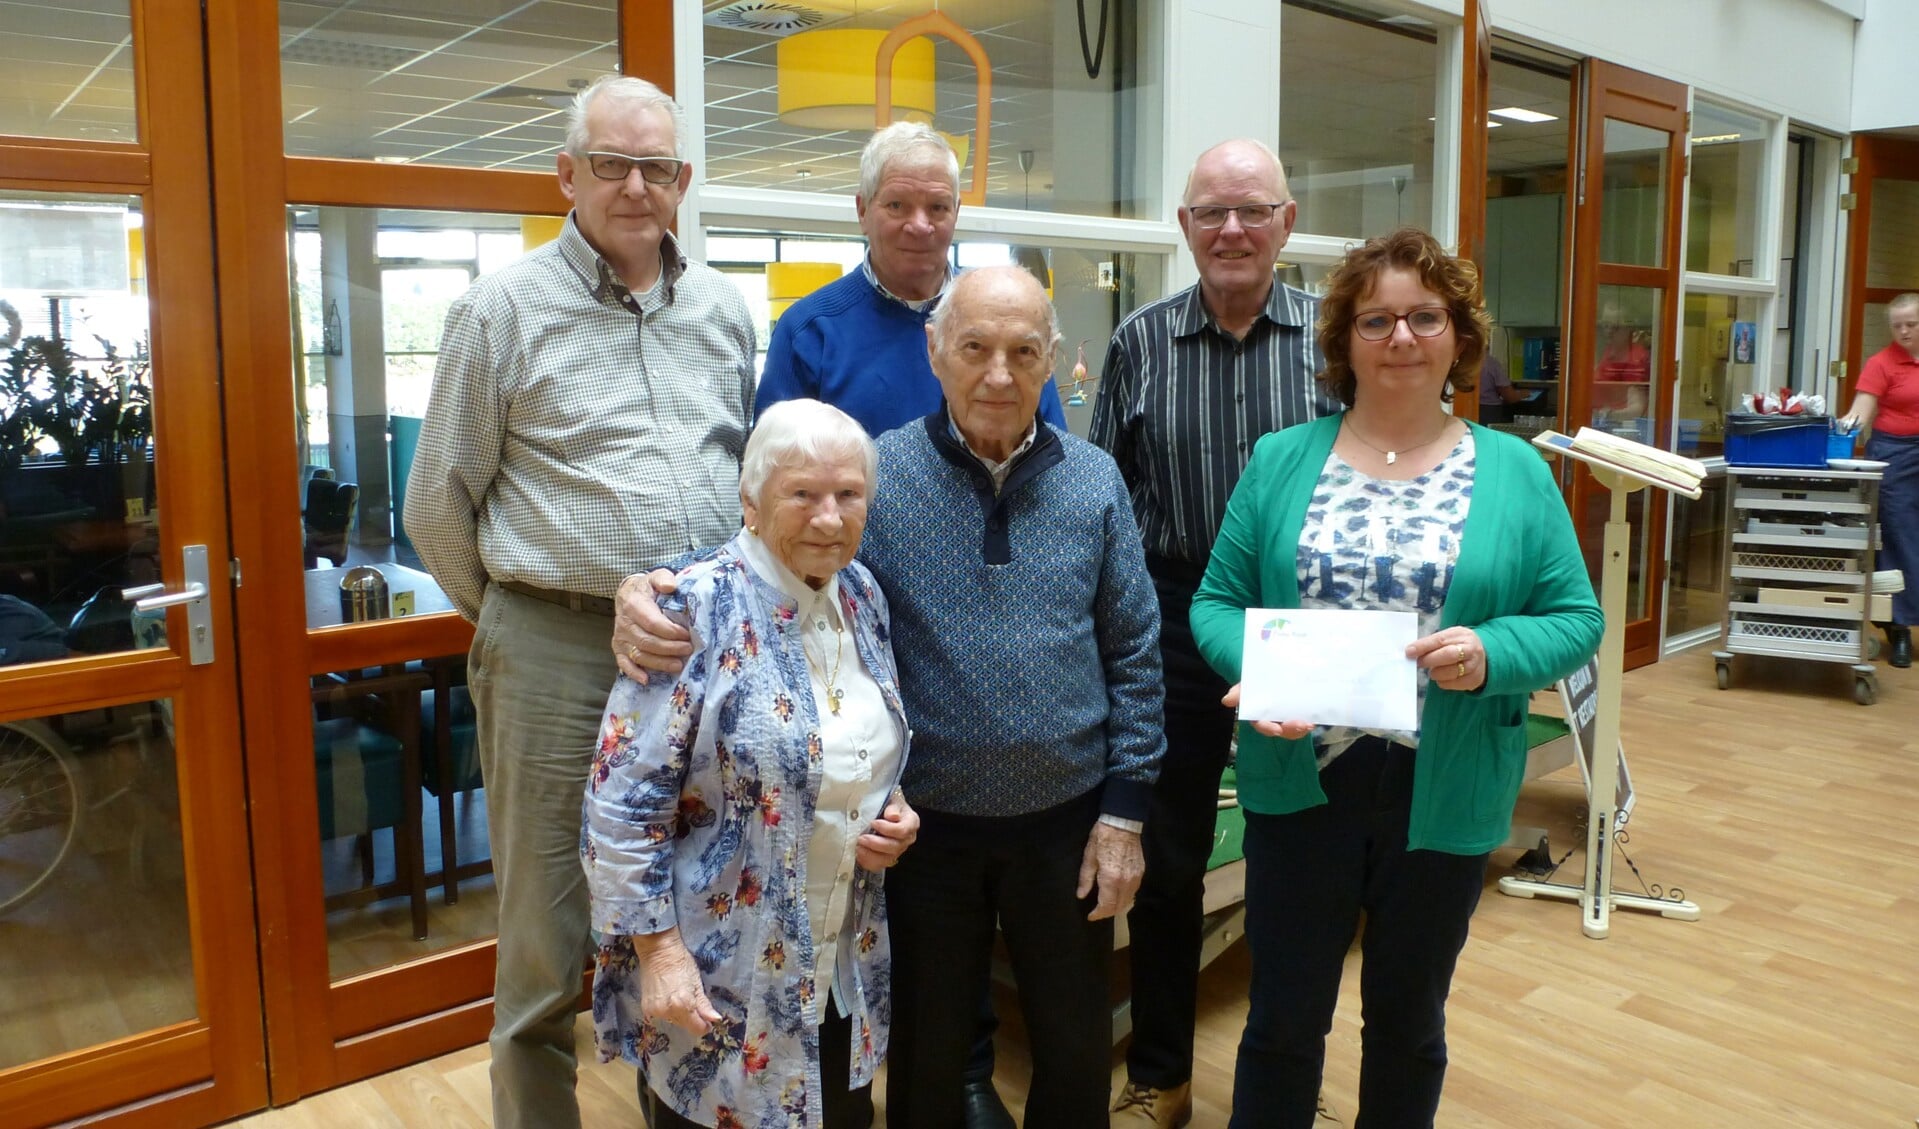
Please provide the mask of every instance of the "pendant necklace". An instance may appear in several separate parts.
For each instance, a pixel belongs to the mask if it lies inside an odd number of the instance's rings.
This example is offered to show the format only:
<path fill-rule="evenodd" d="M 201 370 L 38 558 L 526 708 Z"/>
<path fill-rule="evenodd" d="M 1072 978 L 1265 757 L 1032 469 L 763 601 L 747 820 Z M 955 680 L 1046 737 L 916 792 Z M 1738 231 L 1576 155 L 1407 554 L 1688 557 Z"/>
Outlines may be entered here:
<path fill-rule="evenodd" d="M 1394 465 L 1402 451 L 1383 448 L 1369 441 L 1353 426 L 1348 418 L 1345 422 L 1345 427 L 1363 445 L 1385 456 L 1385 461 L 1388 466 Z M 1427 440 L 1413 447 L 1406 448 L 1404 453 L 1411 454 L 1429 446 L 1443 436 L 1450 427 L 1453 418 L 1449 416 L 1442 424 L 1439 430 Z"/>
<path fill-rule="evenodd" d="M 820 680 L 824 688 L 829 712 L 837 716 L 841 711 L 843 691 L 835 686 L 840 671 L 844 642 L 844 629 L 836 626 L 834 630 L 836 641 L 836 647 L 830 672 L 824 669 L 824 660 L 816 663 L 805 634 L 801 637 L 802 650 L 809 668 Z"/>

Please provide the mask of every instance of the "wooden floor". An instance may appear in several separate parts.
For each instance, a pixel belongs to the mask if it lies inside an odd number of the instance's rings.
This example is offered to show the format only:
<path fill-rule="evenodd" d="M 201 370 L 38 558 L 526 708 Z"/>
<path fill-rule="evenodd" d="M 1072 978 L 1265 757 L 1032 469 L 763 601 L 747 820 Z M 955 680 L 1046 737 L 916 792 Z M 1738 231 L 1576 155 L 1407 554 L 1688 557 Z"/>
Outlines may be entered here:
<path fill-rule="evenodd" d="M 1883 670 L 1879 703 L 1855 706 L 1845 667 L 1740 659 L 1731 691 L 1715 690 L 1710 654 L 1703 648 L 1627 676 L 1624 738 L 1640 797 L 1617 874 L 1621 890 L 1637 886 L 1631 861 L 1648 882 L 1681 890 L 1705 912 L 1696 924 L 1621 912 L 1607 941 L 1584 939 L 1574 905 L 1502 897 L 1490 881 L 1453 987 L 1449 1032 L 1452 1057 L 1441 1127 L 1671 1128 L 1912 1126 L 1919 1113 L 1919 670 Z M 487 1050 L 479 1046 L 241 1121 L 270 1129 L 333 1126 L 487 1126 Z M 1195 1085 L 1197 1129 L 1225 1125 L 1235 1044 L 1245 1015 L 1246 954 L 1233 948 L 1204 973 Z M 1527 785 L 1518 819 L 1550 828 L 1555 855 L 1577 844 L 1583 793 L 1575 770 Z M 1351 968 L 1327 1051 L 1326 1091 L 1349 1120 L 1354 1108 L 1360 1034 L 1355 970 Z M 588 1066 L 579 1087 L 588 1126 L 638 1126 L 631 1067 Z M 1000 1085 L 1016 1107 L 1026 1086 L 1023 1040 L 1016 1016 L 1003 1028 Z M 1573 855 L 1561 875 L 1577 882 L 1581 856 Z M 1018 1003 L 1006 994 L 1001 1012 L 1012 1016 Z"/>

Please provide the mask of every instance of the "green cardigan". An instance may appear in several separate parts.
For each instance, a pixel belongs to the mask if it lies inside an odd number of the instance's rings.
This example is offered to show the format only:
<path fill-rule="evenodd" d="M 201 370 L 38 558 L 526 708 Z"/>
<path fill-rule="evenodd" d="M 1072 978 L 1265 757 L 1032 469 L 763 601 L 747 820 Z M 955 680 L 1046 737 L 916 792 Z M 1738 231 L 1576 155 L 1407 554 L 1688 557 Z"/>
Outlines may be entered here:
<path fill-rule="evenodd" d="M 1441 626 L 1466 625 L 1476 630 L 1486 650 L 1487 681 L 1470 694 L 1429 687 L 1423 708 L 1408 835 L 1408 847 L 1471 855 L 1489 852 L 1505 841 L 1527 758 L 1525 727 L 1529 694 L 1568 674 L 1596 652 L 1605 626 L 1566 506 L 1543 458 L 1517 438 L 1472 425 L 1476 464 L 1472 497 L 1453 577 L 1441 614 Z M 1200 652 L 1228 682 L 1240 681 L 1245 609 L 1298 607 L 1297 550 L 1308 505 L 1343 417 L 1331 416 L 1263 436 L 1230 500 L 1205 576 L 1192 604 L 1191 623 Z M 1286 814 L 1324 803 L 1312 741 L 1271 738 L 1241 724 L 1237 770 L 1240 804 L 1258 814 Z"/>

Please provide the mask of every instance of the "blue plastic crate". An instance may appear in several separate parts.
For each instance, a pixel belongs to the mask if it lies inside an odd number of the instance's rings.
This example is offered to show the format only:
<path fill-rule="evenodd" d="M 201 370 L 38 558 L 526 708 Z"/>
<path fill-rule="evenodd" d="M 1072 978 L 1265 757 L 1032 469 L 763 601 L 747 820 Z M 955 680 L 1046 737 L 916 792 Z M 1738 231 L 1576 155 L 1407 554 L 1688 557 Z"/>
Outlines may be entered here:
<path fill-rule="evenodd" d="M 1857 431 L 1835 431 L 1828 434 L 1826 455 L 1828 459 L 1848 459 L 1854 457 L 1855 442 L 1857 437 Z"/>
<path fill-rule="evenodd" d="M 1727 413 L 1724 457 L 1729 465 L 1793 468 L 1825 468 L 1828 456 L 1829 420 L 1825 417 L 1784 416 L 1747 413 Z"/>

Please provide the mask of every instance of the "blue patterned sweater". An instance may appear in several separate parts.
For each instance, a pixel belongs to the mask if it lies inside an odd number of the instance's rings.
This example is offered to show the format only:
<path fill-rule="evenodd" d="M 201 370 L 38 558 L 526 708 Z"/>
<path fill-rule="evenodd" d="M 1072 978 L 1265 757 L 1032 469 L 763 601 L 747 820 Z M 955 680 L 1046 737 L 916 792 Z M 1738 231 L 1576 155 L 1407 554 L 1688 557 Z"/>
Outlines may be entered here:
<path fill-rule="evenodd" d="M 1016 816 L 1046 810 L 1100 788 L 1102 813 L 1142 820 L 1164 746 L 1158 609 L 1127 490 L 1110 455 L 1084 441 L 1044 424 L 996 496 L 986 470 L 952 434 L 945 409 L 879 438 L 879 488 L 858 556 L 881 583 L 891 608 L 894 648 L 913 745 L 901 786 L 910 803 L 925 810 L 972 816 Z"/>

